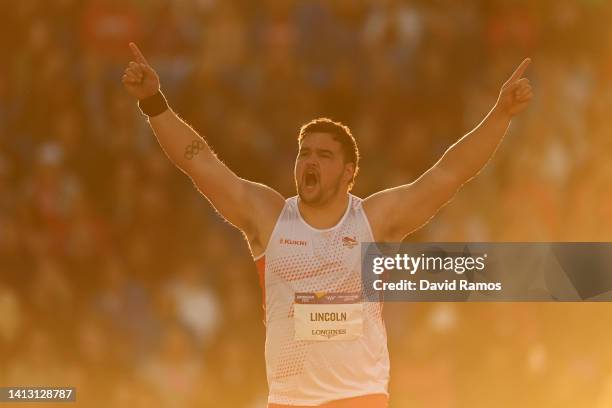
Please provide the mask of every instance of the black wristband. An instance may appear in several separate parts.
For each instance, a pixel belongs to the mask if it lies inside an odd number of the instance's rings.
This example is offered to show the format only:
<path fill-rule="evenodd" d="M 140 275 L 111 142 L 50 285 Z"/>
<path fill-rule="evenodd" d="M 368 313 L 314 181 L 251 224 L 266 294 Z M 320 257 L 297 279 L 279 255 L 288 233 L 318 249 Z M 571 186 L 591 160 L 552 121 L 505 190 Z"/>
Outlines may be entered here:
<path fill-rule="evenodd" d="M 163 94 L 159 90 L 157 93 L 151 96 L 144 99 L 138 101 L 138 105 L 142 113 L 150 117 L 156 116 L 164 112 L 168 109 L 168 105 L 166 100 Z"/>

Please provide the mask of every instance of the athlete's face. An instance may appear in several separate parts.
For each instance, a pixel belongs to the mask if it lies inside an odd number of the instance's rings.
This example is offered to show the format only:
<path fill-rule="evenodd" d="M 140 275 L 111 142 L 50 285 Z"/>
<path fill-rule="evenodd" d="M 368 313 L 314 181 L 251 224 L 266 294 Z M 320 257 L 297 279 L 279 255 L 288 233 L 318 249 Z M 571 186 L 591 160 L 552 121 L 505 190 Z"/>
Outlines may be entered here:
<path fill-rule="evenodd" d="M 346 192 L 352 177 L 354 167 L 353 163 L 345 163 L 343 152 L 340 142 L 334 140 L 332 135 L 325 133 L 309 133 L 302 138 L 295 164 L 295 178 L 297 191 L 300 198 L 304 203 L 315 205 L 323 204 L 340 192 Z"/>

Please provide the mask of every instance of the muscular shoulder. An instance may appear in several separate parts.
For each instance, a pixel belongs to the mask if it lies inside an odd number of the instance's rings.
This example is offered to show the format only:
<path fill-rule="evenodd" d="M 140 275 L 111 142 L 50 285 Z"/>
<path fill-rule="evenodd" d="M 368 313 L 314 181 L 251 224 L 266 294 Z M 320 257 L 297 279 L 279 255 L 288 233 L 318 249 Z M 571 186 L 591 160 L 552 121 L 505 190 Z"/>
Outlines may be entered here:
<path fill-rule="evenodd" d="M 393 235 L 392 222 L 394 218 L 394 212 L 398 210 L 398 202 L 397 195 L 392 193 L 392 189 L 378 192 L 362 200 L 362 204 L 364 212 L 370 224 L 374 238 L 378 242 L 396 242 L 403 237 Z"/>
<path fill-rule="evenodd" d="M 280 215 L 285 204 L 285 200 L 281 194 L 269 187 L 259 183 L 251 182 L 247 182 L 249 193 L 247 196 L 251 201 L 250 206 L 253 211 L 250 217 L 250 228 L 243 231 L 248 240 L 254 256 L 258 256 L 259 254 L 263 253 L 273 231 L 275 225 Z"/>

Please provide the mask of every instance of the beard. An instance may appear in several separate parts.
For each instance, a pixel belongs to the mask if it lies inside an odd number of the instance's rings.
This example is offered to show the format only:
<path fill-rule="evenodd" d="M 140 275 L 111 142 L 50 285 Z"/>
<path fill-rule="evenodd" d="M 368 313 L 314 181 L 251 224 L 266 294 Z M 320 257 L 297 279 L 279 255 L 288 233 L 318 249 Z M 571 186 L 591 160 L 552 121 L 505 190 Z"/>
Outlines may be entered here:
<path fill-rule="evenodd" d="M 299 198 L 304 203 L 309 205 L 316 206 L 324 204 L 332 197 L 336 195 L 340 188 L 342 175 L 339 175 L 329 188 L 324 190 L 321 186 L 319 180 L 316 185 L 316 191 L 312 194 L 307 193 L 303 190 L 305 190 L 304 181 L 300 182 L 296 181 L 296 186 Z"/>

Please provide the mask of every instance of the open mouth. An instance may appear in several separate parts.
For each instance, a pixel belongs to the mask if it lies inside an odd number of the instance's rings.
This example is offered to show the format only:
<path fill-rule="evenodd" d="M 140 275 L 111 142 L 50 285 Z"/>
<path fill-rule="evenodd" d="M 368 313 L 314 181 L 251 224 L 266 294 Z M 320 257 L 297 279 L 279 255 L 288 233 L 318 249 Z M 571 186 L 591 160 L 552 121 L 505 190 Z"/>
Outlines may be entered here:
<path fill-rule="evenodd" d="M 314 187 L 317 184 L 318 180 L 317 174 L 313 171 L 309 170 L 305 172 L 304 177 L 304 183 L 305 187 L 310 188 Z"/>

